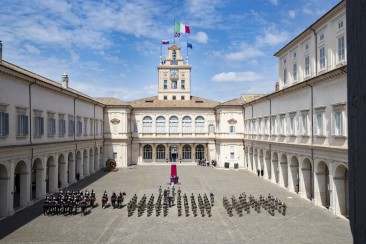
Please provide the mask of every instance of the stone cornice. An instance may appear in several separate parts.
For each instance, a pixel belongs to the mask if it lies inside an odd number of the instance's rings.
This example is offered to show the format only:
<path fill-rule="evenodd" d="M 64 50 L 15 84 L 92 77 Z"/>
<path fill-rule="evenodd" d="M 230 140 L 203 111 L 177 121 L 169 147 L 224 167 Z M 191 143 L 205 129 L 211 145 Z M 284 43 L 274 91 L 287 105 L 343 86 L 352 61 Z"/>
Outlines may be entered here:
<path fill-rule="evenodd" d="M 291 93 L 291 92 L 305 88 L 313 85 L 331 80 L 331 79 L 339 76 L 344 75 L 347 73 L 347 65 L 335 69 L 312 78 L 283 89 L 278 91 L 259 98 L 250 102 L 243 104 L 244 108 L 247 106 L 250 106 L 254 104 L 280 96 L 287 93 Z"/>

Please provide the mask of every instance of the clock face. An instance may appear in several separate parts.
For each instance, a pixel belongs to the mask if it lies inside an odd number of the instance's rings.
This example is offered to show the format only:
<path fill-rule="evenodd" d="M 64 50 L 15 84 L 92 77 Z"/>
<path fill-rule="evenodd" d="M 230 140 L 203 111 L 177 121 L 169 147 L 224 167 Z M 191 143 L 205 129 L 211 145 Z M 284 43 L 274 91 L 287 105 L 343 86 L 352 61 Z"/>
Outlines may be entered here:
<path fill-rule="evenodd" d="M 178 71 L 176 70 L 172 70 L 170 76 L 173 78 L 178 78 Z"/>

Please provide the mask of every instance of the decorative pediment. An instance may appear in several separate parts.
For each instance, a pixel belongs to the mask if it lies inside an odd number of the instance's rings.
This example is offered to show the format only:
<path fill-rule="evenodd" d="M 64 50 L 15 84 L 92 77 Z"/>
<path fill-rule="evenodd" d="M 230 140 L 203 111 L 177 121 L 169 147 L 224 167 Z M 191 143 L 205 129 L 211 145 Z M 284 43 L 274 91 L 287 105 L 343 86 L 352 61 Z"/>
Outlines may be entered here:
<path fill-rule="evenodd" d="M 228 120 L 228 123 L 231 124 L 236 124 L 237 122 L 237 120 L 236 120 L 232 118 L 233 119 Z"/>
<path fill-rule="evenodd" d="M 120 123 L 120 120 L 116 118 L 113 118 L 111 121 L 112 124 L 116 124 Z"/>

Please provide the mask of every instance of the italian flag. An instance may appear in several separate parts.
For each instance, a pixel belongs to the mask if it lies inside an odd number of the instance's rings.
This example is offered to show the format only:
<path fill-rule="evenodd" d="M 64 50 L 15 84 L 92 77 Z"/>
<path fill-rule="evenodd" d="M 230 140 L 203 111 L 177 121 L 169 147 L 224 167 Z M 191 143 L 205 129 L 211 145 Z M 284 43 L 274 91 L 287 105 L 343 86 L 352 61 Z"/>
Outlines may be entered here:
<path fill-rule="evenodd" d="M 178 22 L 175 22 L 175 32 L 185 33 L 190 34 L 190 27 Z"/>

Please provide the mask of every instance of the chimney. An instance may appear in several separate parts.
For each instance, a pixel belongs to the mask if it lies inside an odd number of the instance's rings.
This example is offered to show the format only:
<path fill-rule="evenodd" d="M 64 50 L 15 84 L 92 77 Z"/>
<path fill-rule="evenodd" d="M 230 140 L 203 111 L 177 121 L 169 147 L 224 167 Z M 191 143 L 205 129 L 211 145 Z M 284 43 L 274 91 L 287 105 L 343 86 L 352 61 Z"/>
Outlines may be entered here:
<path fill-rule="evenodd" d="M 279 82 L 276 82 L 275 86 L 275 90 L 276 92 L 279 91 Z"/>
<path fill-rule="evenodd" d="M 69 79 L 67 74 L 65 72 L 62 76 L 62 87 L 67 89 L 68 87 L 68 83 Z"/>
<path fill-rule="evenodd" d="M 0 64 L 2 61 L 2 42 L 0 39 Z"/>

